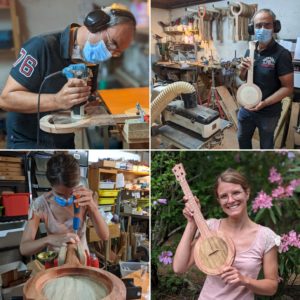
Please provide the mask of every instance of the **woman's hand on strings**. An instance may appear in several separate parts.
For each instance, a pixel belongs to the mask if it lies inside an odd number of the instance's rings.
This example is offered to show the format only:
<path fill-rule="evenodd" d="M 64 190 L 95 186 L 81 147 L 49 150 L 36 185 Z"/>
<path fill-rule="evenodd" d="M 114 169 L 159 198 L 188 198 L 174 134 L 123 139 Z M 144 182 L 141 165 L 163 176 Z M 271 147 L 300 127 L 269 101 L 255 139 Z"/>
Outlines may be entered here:
<path fill-rule="evenodd" d="M 227 284 L 234 284 L 245 285 L 246 281 L 246 277 L 241 274 L 238 270 L 238 269 L 232 266 L 228 267 L 226 267 L 221 275 L 222 280 Z"/>

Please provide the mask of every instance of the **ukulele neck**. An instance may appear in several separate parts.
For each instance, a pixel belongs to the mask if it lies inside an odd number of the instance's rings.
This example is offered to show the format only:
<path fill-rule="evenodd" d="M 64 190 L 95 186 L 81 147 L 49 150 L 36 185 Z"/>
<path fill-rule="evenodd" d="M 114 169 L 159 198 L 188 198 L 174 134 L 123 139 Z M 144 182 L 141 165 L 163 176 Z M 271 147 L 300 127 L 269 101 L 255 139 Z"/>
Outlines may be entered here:
<path fill-rule="evenodd" d="M 188 202 L 190 203 L 194 212 L 194 214 L 193 216 L 196 224 L 202 236 L 206 237 L 211 236 L 211 235 L 210 231 L 202 214 L 200 209 L 188 184 L 186 180 L 185 179 L 179 182 L 183 191 L 185 196 L 188 198 Z"/>
<path fill-rule="evenodd" d="M 253 84 L 253 77 L 254 61 L 254 55 L 255 47 L 255 43 L 254 41 L 250 41 L 249 44 L 249 49 L 250 53 L 249 56 L 251 63 L 250 69 L 248 70 L 247 79 L 247 83 L 249 84 Z"/>

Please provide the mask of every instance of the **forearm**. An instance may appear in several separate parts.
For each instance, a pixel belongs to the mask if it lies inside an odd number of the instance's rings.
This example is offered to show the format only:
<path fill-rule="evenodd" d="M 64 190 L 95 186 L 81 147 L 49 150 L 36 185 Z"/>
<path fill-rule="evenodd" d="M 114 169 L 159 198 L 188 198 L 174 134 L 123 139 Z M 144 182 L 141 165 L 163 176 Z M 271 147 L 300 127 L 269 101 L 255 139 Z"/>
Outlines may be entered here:
<path fill-rule="evenodd" d="M 245 286 L 249 289 L 255 294 L 260 295 L 271 296 L 275 294 L 277 290 L 278 284 L 278 282 L 274 279 L 263 279 L 259 280 L 253 279 L 249 277 L 246 277 L 245 280 Z"/>
<path fill-rule="evenodd" d="M 25 256 L 29 256 L 35 254 L 39 252 L 45 248 L 49 245 L 49 236 L 46 236 L 46 237 L 35 240 L 32 240 L 21 242 L 20 247 L 20 253 Z"/>
<path fill-rule="evenodd" d="M 3 110 L 24 113 L 36 113 L 38 105 L 38 94 L 26 91 L 12 91 L 7 93 L 3 92 L 0 98 L 0 106 Z M 44 112 L 48 111 L 57 110 L 57 107 L 55 99 L 55 94 L 41 94 L 40 101 L 40 112 Z"/>
<path fill-rule="evenodd" d="M 274 93 L 263 101 L 264 105 L 264 107 L 272 105 L 281 101 L 286 97 L 291 95 L 294 89 L 286 87 L 282 87 Z"/>
<path fill-rule="evenodd" d="M 188 223 L 185 229 L 184 233 L 176 250 L 173 263 L 173 269 L 175 273 L 183 273 L 187 271 L 189 267 L 189 263 L 191 255 L 191 250 L 192 246 L 191 245 L 196 232 L 196 228 L 195 224 L 191 223 Z"/>
<path fill-rule="evenodd" d="M 102 217 L 100 213 L 97 208 L 97 205 L 94 205 L 96 206 L 92 209 L 89 209 L 89 215 L 90 217 L 97 234 L 101 240 L 108 240 L 109 238 L 109 231 L 108 226 Z"/>

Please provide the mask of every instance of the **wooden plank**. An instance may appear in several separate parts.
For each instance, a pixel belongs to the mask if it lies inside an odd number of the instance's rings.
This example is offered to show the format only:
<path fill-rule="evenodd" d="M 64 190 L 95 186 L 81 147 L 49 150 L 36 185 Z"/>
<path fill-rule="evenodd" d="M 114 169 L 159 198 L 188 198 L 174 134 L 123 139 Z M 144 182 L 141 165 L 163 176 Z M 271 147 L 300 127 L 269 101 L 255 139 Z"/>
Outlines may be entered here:
<path fill-rule="evenodd" d="M 25 176 L 0 176 L 0 180 L 4 180 L 15 181 L 13 180 L 18 181 L 25 181 Z"/>
<path fill-rule="evenodd" d="M 4 171 L 0 171 L 0 176 L 21 176 L 23 175 L 21 171 L 16 172 Z"/>
<path fill-rule="evenodd" d="M 238 107 L 236 103 L 226 87 L 224 86 L 218 86 L 220 87 L 216 87 L 218 93 L 221 99 L 221 104 L 222 108 L 225 104 L 226 108 L 225 111 L 227 111 L 229 113 L 230 117 L 229 116 L 230 119 L 233 123 L 235 128 L 237 129 L 238 127 L 238 123 L 236 111 L 237 111 Z"/>
<path fill-rule="evenodd" d="M 294 149 L 295 145 L 295 127 L 297 127 L 298 120 L 300 108 L 300 103 L 296 102 L 293 102 L 292 104 L 290 120 L 289 125 L 288 133 L 286 141 L 286 148 L 289 149 Z"/>
<path fill-rule="evenodd" d="M 0 162 L 0 167 L 11 168 L 17 168 L 22 169 L 21 166 L 21 164 L 17 163 L 4 162 Z"/>
<path fill-rule="evenodd" d="M 274 137 L 274 147 L 275 149 L 279 149 L 282 147 L 284 131 L 286 122 L 288 116 L 289 108 L 291 104 L 291 98 L 287 97 L 282 100 L 282 110 L 280 118 L 278 122 L 278 124 L 275 130 Z"/>
<path fill-rule="evenodd" d="M 12 167 L 4 166 L 0 163 L 0 172 L 18 172 L 22 173 L 19 175 L 22 175 L 23 171 L 21 165 L 17 165 L 16 163 L 16 167 Z"/>
<path fill-rule="evenodd" d="M 22 158 L 16 157 L 10 157 L 4 156 L 0 156 L 0 162 L 9 162 L 16 163 L 20 163 L 22 162 Z"/>

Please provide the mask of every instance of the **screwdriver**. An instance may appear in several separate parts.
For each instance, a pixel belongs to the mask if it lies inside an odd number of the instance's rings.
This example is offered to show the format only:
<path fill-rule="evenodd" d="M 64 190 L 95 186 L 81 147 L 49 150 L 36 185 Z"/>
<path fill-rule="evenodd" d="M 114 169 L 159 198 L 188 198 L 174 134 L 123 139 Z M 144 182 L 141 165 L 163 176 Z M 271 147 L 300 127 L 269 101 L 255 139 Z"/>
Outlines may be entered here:
<path fill-rule="evenodd" d="M 80 211 L 80 207 L 78 203 L 74 203 L 73 201 L 74 212 L 73 223 L 73 229 L 75 234 L 78 234 L 78 232 L 80 225 L 80 220 L 79 215 Z M 80 195 L 76 195 L 75 198 L 78 199 L 80 198 Z"/>

